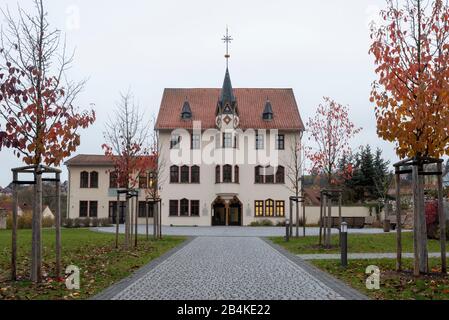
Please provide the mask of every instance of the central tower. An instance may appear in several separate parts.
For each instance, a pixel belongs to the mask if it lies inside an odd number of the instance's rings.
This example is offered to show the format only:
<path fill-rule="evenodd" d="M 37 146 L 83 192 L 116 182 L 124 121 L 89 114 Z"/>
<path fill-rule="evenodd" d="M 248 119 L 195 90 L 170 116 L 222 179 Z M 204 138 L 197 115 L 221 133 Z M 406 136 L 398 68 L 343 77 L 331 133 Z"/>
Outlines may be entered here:
<path fill-rule="evenodd" d="M 229 60 L 230 56 L 229 51 L 229 44 L 233 39 L 228 32 L 228 28 L 226 28 L 226 34 L 222 40 L 226 43 L 226 69 L 224 81 L 218 101 L 216 111 L 216 125 L 218 129 L 222 130 L 230 129 L 234 129 L 238 127 L 239 121 L 238 109 L 237 104 L 237 100 L 234 94 L 231 81 L 229 70 Z"/>

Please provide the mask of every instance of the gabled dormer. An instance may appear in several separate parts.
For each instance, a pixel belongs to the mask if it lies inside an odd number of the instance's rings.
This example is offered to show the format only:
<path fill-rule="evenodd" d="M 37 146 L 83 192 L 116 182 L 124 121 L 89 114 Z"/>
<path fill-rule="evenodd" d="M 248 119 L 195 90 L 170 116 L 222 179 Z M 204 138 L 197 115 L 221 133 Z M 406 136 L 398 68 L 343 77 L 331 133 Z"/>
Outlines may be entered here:
<path fill-rule="evenodd" d="M 187 99 L 187 96 L 186 98 L 181 111 L 181 118 L 184 120 L 190 120 L 192 117 L 192 113 L 191 109 L 190 104 Z"/>
<path fill-rule="evenodd" d="M 264 121 L 269 121 L 273 120 L 274 115 L 273 112 L 271 103 L 269 99 L 267 98 L 264 109 L 262 116 L 262 117 Z"/>

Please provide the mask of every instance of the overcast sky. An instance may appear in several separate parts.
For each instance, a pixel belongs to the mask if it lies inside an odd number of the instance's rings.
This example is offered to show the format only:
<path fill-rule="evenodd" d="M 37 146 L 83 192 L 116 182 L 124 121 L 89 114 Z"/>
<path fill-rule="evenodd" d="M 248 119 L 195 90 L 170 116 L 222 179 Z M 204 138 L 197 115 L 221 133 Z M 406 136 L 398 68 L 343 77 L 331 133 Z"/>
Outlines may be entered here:
<path fill-rule="evenodd" d="M 234 87 L 293 87 L 304 123 L 313 115 L 323 96 L 329 96 L 341 103 L 350 105 L 350 118 L 364 130 L 352 143 L 353 147 L 368 143 L 374 148 L 381 147 L 386 158 L 397 161 L 392 144 L 379 140 L 376 134 L 374 110 L 369 101 L 371 83 L 375 79 L 373 59 L 368 54 L 370 42 L 368 24 L 384 4 L 384 0 L 323 0 L 317 1 L 291 0 L 262 1 L 234 0 L 223 1 L 207 0 L 174 1 L 170 0 L 151 1 L 137 0 L 46 0 L 45 4 L 52 25 L 66 32 L 69 47 L 76 48 L 75 64 L 69 75 L 75 79 L 90 78 L 86 87 L 77 104 L 85 109 L 93 102 L 98 119 L 91 128 L 82 132 L 81 143 L 77 153 L 102 153 L 104 123 L 118 98 L 120 92 L 131 88 L 148 117 L 157 113 L 164 87 L 221 87 L 225 71 L 224 46 L 222 39 L 227 24 L 234 39 L 231 48 L 230 73 Z M 9 168 L 21 165 L 8 149 L 0 152 L 0 186 L 5 186 L 11 179 Z M 2 0 L 3 9 L 6 5 L 15 13 L 18 0 Z M 20 4 L 24 9 L 33 10 L 31 0 L 21 0 Z M 68 175 L 64 166 L 64 179 Z"/>

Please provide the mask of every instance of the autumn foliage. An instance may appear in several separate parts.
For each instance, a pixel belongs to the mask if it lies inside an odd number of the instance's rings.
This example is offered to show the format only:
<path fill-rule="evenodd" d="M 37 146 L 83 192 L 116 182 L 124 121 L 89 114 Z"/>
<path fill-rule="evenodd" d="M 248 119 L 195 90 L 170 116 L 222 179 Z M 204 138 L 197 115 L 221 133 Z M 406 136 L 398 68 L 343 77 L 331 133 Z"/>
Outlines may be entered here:
<path fill-rule="evenodd" d="M 91 111 L 78 112 L 75 106 L 75 99 L 83 88 L 85 82 L 75 83 L 67 80 L 66 73 L 72 62 L 72 57 L 65 54 L 65 46 L 60 48 L 60 32 L 56 30 L 50 31 L 42 1 L 36 1 L 37 15 L 33 16 L 23 12 L 19 7 L 19 18 L 16 20 L 9 15 L 9 10 L 5 14 L 7 28 L 1 32 L 0 66 L 0 147 L 13 148 L 16 155 L 29 165 L 38 165 L 42 164 L 58 166 L 64 158 L 70 156 L 80 144 L 79 128 L 86 128 L 95 121 L 95 113 Z"/>
<path fill-rule="evenodd" d="M 350 120 L 348 107 L 340 104 L 328 97 L 324 97 L 324 102 L 318 106 L 315 116 L 306 123 L 310 133 L 309 140 L 313 140 L 316 144 L 316 148 L 306 148 L 306 155 L 312 164 L 312 172 L 318 174 L 325 174 L 329 185 L 336 183 L 336 171 L 339 160 L 345 155 L 348 155 L 351 151 L 349 143 L 351 138 L 361 131 L 361 128 L 357 128 Z M 352 173 L 352 168 L 349 164 L 345 173 L 338 173 L 347 176 Z"/>
<path fill-rule="evenodd" d="M 427 2 L 415 0 L 408 0 L 402 8 L 398 6 L 396 1 L 388 0 L 388 7 L 380 13 L 384 23 L 381 27 L 373 25 L 371 35 L 373 42 L 369 52 L 375 56 L 376 70 L 379 79 L 372 85 L 371 102 L 375 103 L 378 135 L 385 140 L 396 143 L 397 154 L 402 158 L 420 156 L 428 156 L 438 158 L 449 153 L 449 8 L 446 2 L 440 0 Z"/>

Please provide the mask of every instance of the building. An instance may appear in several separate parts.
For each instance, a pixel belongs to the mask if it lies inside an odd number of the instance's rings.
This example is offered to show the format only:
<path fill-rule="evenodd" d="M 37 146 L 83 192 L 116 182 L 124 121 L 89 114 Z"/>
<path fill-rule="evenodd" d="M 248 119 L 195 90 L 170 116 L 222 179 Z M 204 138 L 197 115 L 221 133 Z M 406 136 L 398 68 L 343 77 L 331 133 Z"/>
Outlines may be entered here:
<path fill-rule="evenodd" d="M 293 90 L 288 88 L 233 88 L 227 62 L 223 86 L 219 88 L 164 89 L 155 129 L 159 132 L 158 184 L 161 201 L 161 221 L 163 225 L 190 226 L 239 226 L 266 219 L 271 220 L 274 224 L 284 221 L 289 208 L 289 197 L 293 195 L 291 177 L 295 173 L 290 171 L 295 157 L 301 157 L 298 150 L 304 129 Z M 87 216 L 112 217 L 116 206 L 116 189 L 112 188 L 109 175 L 112 165 L 108 159 L 102 156 L 81 155 L 67 161 L 69 172 L 69 217 Z M 225 41 L 229 42 L 230 38 L 226 36 Z"/>
<path fill-rule="evenodd" d="M 82 154 L 72 158 L 65 163 L 68 169 L 69 175 L 67 203 L 68 209 L 68 218 L 110 218 L 111 222 L 116 223 L 117 203 L 117 181 L 114 170 L 114 163 L 112 159 L 104 155 L 88 155 Z M 146 215 L 146 195 L 145 191 L 148 185 L 148 177 L 142 174 L 139 178 L 139 188 L 138 207 L 139 223 L 144 223 Z M 119 208 L 119 222 L 124 224 L 125 214 L 125 197 L 123 194 L 120 199 Z M 153 206 L 149 205 L 148 208 L 150 218 L 153 214 Z M 133 211 L 136 206 L 132 205 Z"/>

